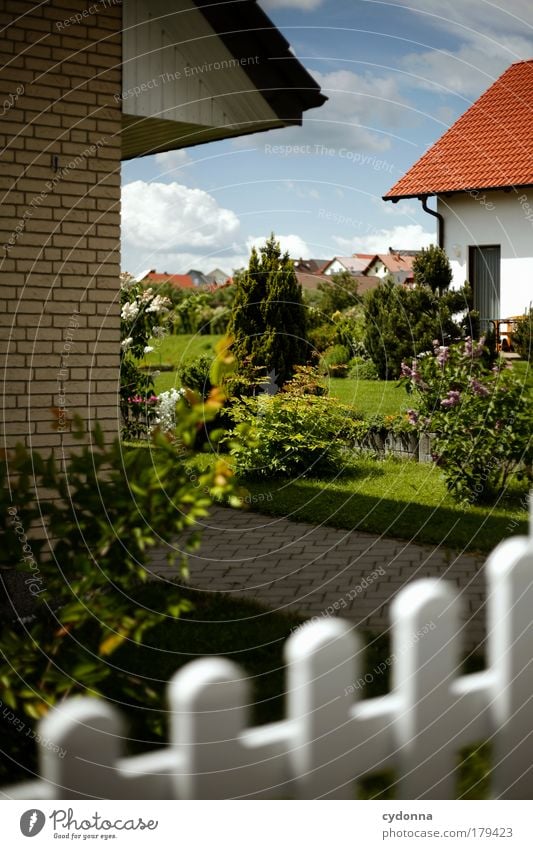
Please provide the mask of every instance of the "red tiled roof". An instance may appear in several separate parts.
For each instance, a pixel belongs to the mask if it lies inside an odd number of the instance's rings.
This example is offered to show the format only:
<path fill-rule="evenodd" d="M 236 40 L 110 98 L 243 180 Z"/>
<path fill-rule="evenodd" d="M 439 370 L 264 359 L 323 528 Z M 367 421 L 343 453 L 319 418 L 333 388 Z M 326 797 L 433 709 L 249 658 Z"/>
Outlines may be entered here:
<path fill-rule="evenodd" d="M 191 277 L 187 275 L 170 274 L 150 272 L 144 279 L 142 282 L 147 285 L 159 285 L 168 283 L 175 287 L 184 289 L 195 288 Z"/>
<path fill-rule="evenodd" d="M 376 255 L 376 258 L 380 260 L 388 270 L 392 273 L 400 271 L 404 271 L 408 272 L 412 271 L 414 261 L 415 257 L 411 255 L 406 256 L 399 254 L 393 254 L 389 253 L 389 254 Z M 370 265 L 372 265 L 374 260 L 371 261 Z"/>
<path fill-rule="evenodd" d="M 390 199 L 478 189 L 533 185 L 533 158 L 531 140 L 533 133 L 533 59 L 513 64 L 411 168 L 383 198 Z"/>

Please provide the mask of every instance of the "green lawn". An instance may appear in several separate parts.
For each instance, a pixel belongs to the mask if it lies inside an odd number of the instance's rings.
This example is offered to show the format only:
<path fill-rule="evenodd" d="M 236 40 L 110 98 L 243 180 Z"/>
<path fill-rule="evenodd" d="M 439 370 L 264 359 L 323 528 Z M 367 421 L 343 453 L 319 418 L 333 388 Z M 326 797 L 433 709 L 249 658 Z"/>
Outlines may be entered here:
<path fill-rule="evenodd" d="M 328 380 L 329 395 L 338 399 L 343 403 L 351 406 L 357 411 L 368 417 L 376 414 L 387 415 L 392 415 L 406 411 L 412 404 L 404 386 L 399 384 L 395 381 L 382 381 L 356 380 L 348 378 L 332 378 Z"/>
<path fill-rule="evenodd" d="M 440 471 L 434 465 L 389 457 L 383 460 L 350 458 L 350 464 L 335 478 L 302 477 L 294 480 L 278 478 L 241 481 L 249 493 L 264 498 L 252 500 L 253 508 L 261 512 L 316 524 L 321 523 L 342 529 L 362 531 L 461 550 L 479 552 L 490 552 L 497 544 L 511 535 L 527 534 L 526 486 L 511 489 L 497 505 L 460 505 L 448 494 Z M 212 456 L 199 454 L 193 464 L 200 467 L 212 461 Z"/>
<path fill-rule="evenodd" d="M 329 378 L 327 382 L 329 394 L 352 407 L 366 417 L 374 415 L 392 415 L 405 412 L 413 404 L 404 387 L 396 381 L 380 381 L 358 380 L 347 378 Z M 144 364 L 156 367 L 160 365 L 173 366 L 172 370 L 163 372 L 155 379 L 155 390 L 157 394 L 175 386 L 179 388 L 180 384 L 176 369 L 186 361 L 195 358 L 204 353 L 213 352 L 215 346 L 222 336 L 214 335 L 183 334 L 168 336 L 156 344 L 156 350 L 145 358 Z M 512 365 L 529 384 L 533 383 L 531 369 L 528 363 L 518 362 Z"/>
<path fill-rule="evenodd" d="M 181 384 L 176 370 L 187 361 L 194 359 L 202 354 L 213 352 L 215 346 L 222 336 L 216 335 L 179 334 L 167 336 L 160 341 L 153 342 L 155 350 L 144 359 L 143 364 L 155 367 L 162 366 L 172 366 L 171 371 L 162 371 L 155 381 L 155 389 L 157 395 L 174 387 L 179 388 Z"/>
<path fill-rule="evenodd" d="M 311 522 L 323 522 L 337 527 L 384 534 L 414 541 L 487 552 L 510 534 L 527 533 L 527 516 L 523 491 L 512 490 L 497 506 L 459 506 L 447 493 L 441 473 L 430 465 L 390 458 L 383 460 L 349 458 L 349 469 L 334 479 L 301 478 L 296 480 L 274 480 L 245 483 L 252 494 L 271 495 L 273 499 L 257 503 L 258 509 L 274 514 Z M 328 381 L 330 394 L 368 417 L 375 414 L 390 415 L 405 411 L 411 404 L 405 389 L 396 382 L 368 381 L 336 378 Z M 176 366 L 182 361 L 212 350 L 221 336 L 178 335 L 166 337 L 158 350 L 146 359 L 155 365 L 159 358 Z M 156 381 L 156 391 L 160 392 L 179 384 L 176 372 L 162 372 Z M 532 383 L 531 369 L 526 362 L 512 364 L 528 384 Z"/>

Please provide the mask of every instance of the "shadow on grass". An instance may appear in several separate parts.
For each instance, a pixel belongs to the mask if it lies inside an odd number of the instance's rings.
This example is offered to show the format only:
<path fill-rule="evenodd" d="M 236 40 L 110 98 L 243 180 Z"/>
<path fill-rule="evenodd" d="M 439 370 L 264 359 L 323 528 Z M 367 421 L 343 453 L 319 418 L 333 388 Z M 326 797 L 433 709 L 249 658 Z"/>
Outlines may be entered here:
<path fill-rule="evenodd" d="M 527 534 L 527 519 L 522 500 L 518 495 L 506 501 L 505 505 L 465 507 L 446 503 L 426 504 L 417 501 L 415 492 L 412 500 L 398 500 L 353 490 L 352 484 L 360 477 L 352 474 L 338 478 L 334 485 L 320 480 L 245 482 L 251 494 L 254 509 L 274 515 L 316 524 L 322 523 L 338 528 L 372 533 L 453 548 L 489 553 L 498 543 L 512 535 Z M 370 475 L 365 471 L 365 478 L 385 476 L 378 466 Z"/>

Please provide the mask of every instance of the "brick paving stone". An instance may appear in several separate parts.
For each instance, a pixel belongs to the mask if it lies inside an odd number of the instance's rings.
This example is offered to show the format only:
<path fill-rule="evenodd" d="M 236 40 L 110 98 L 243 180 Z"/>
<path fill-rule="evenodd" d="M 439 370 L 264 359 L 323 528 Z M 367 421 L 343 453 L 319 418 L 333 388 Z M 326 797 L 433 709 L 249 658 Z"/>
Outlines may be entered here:
<path fill-rule="evenodd" d="M 353 531 L 340 530 L 246 512 L 216 507 L 204 524 L 201 548 L 189 556 L 190 585 L 200 590 L 226 592 L 237 597 L 251 597 L 273 608 L 298 610 L 307 615 L 321 615 L 327 609 L 344 598 L 347 606 L 334 611 L 334 615 L 341 616 L 368 629 L 389 630 L 389 603 L 400 589 L 415 580 L 426 577 L 437 577 L 450 582 L 458 588 L 464 615 L 469 619 L 462 637 L 463 651 L 469 651 L 485 642 L 484 608 L 485 588 L 483 568 L 486 557 Z M 163 577 L 179 577 L 179 569 L 167 565 L 165 557 L 171 546 L 165 546 L 154 552 L 150 571 Z M 385 573 L 371 581 L 368 576 L 381 568 Z M 347 596 L 355 587 L 361 587 L 353 599 Z M 364 579 L 369 583 L 366 587 L 360 586 Z"/>

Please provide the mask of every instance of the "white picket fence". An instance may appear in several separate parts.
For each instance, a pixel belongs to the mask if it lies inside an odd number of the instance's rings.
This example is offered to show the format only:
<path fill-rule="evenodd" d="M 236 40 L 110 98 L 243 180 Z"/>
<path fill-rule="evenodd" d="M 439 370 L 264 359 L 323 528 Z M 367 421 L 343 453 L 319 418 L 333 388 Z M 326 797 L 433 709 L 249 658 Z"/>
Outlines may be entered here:
<path fill-rule="evenodd" d="M 354 798 L 354 781 L 389 767 L 397 774 L 396 796 L 400 799 L 454 799 L 458 750 L 471 743 L 490 739 L 493 747 L 492 796 L 500 798 L 533 799 L 533 532 L 530 539 L 516 536 L 503 543 L 491 554 L 486 565 L 487 589 L 488 662 L 486 671 L 464 676 L 458 675 L 461 647 L 459 616 L 461 601 L 455 590 L 444 582 L 430 579 L 415 582 L 400 592 L 391 606 L 393 691 L 383 697 L 358 701 L 362 649 L 358 638 L 345 621 L 328 618 L 297 630 L 286 643 L 287 683 L 286 719 L 256 728 L 249 727 L 250 685 L 240 667 L 225 659 L 209 658 L 194 661 L 177 673 L 168 685 L 169 746 L 144 756 L 124 757 L 122 743 L 128 732 L 119 712 L 104 701 L 82 698 L 69 699 L 40 722 L 39 733 L 50 745 L 41 748 L 40 780 L 2 789 L 1 797 L 14 799 L 195 799 L 252 798 L 339 799 Z"/>

